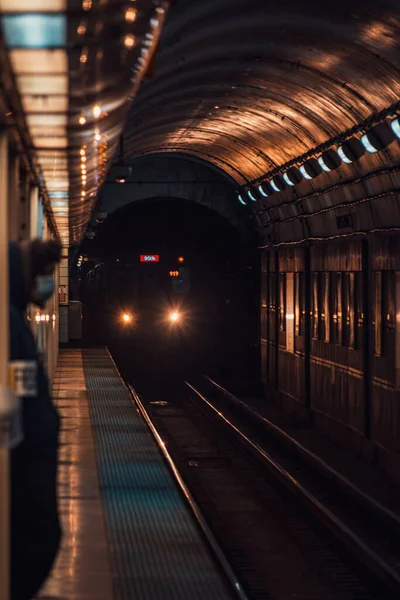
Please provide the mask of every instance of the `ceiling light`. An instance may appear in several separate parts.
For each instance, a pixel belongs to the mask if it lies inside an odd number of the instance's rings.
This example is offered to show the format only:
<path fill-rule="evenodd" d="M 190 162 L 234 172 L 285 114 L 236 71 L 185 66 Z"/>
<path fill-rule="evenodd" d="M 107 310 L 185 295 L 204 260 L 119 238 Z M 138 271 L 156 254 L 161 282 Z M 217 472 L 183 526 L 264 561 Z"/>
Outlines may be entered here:
<path fill-rule="evenodd" d="M 272 187 L 274 191 L 279 192 L 283 191 L 286 185 L 284 180 L 282 176 L 278 175 L 277 175 L 269 182 Z"/>
<path fill-rule="evenodd" d="M 370 153 L 375 153 L 385 148 L 389 145 L 394 141 L 395 137 L 393 129 L 389 126 L 387 122 L 381 122 L 374 126 L 361 137 L 361 142 L 366 149 Z"/>
<path fill-rule="evenodd" d="M 137 14 L 137 10 L 131 7 L 127 9 L 125 13 L 125 20 L 129 22 L 134 22 L 136 19 Z"/>
<path fill-rule="evenodd" d="M 398 117 L 393 120 L 392 121 L 390 125 L 392 130 L 397 138 L 400 139 L 400 121 L 399 117 Z"/>
<path fill-rule="evenodd" d="M 263 185 L 259 185 L 258 188 L 259 193 L 264 197 L 268 197 L 268 193 L 266 193 L 263 187 Z"/>
<path fill-rule="evenodd" d="M 125 178 L 121 177 L 117 177 L 116 180 L 117 183 L 121 183 L 121 184 L 126 182 Z"/>
<path fill-rule="evenodd" d="M 257 200 L 257 198 L 253 195 L 252 190 L 248 190 L 247 193 L 248 197 L 254 202 L 258 201 Z"/>
<path fill-rule="evenodd" d="M 100 117 L 101 113 L 101 109 L 99 105 L 95 105 L 93 108 L 93 115 L 96 119 Z"/>
<path fill-rule="evenodd" d="M 125 47 L 129 48 L 133 48 L 135 44 L 135 37 L 131 34 L 127 34 L 124 39 L 124 43 Z"/>
<path fill-rule="evenodd" d="M 365 148 L 361 142 L 358 138 L 351 138 L 339 146 L 337 151 L 340 157 L 345 163 L 349 164 L 358 159 L 365 154 Z"/>
<path fill-rule="evenodd" d="M 8 47 L 13 48 L 49 48 L 65 46 L 66 42 L 66 16 L 63 14 L 42 14 L 22 13 L 20 14 L 7 14 L 2 16 L 2 22 L 5 40 Z"/>
<path fill-rule="evenodd" d="M 79 123 L 80 125 L 84 125 L 86 122 L 86 118 L 84 116 L 80 116 L 79 119 Z"/>
<path fill-rule="evenodd" d="M 239 201 L 241 204 L 246 206 L 246 202 L 243 199 L 242 195 L 241 194 L 237 194 L 239 195 L 237 196 Z"/>
<path fill-rule="evenodd" d="M 293 186 L 301 182 L 302 178 L 302 176 L 299 171 L 299 169 L 295 167 L 291 167 L 283 174 L 283 178 L 286 183 L 290 186 Z"/>
<path fill-rule="evenodd" d="M 305 178 L 309 180 L 314 178 L 321 174 L 322 170 L 321 166 L 315 158 L 309 158 L 300 168 L 300 172 Z"/>
<path fill-rule="evenodd" d="M 338 153 L 331 149 L 329 149 L 322 154 L 318 159 L 318 162 L 321 168 L 326 172 L 330 172 L 330 171 L 338 168 L 342 162 L 340 156 L 339 158 Z"/>
<path fill-rule="evenodd" d="M 85 34 L 87 29 L 87 25 L 85 21 L 82 21 L 79 25 L 77 29 L 77 34 L 79 35 L 83 35 Z"/>

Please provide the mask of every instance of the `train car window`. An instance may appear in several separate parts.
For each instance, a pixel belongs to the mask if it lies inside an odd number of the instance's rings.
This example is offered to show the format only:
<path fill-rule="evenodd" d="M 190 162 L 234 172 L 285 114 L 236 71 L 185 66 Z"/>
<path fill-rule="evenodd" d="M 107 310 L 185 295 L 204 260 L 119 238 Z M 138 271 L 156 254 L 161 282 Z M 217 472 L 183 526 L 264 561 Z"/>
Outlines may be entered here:
<path fill-rule="evenodd" d="M 330 308 L 329 304 L 330 284 L 330 280 L 329 273 L 323 273 L 322 288 L 321 292 L 322 296 L 322 312 L 321 314 L 323 322 L 323 340 L 329 344 L 331 338 L 330 325 Z"/>
<path fill-rule="evenodd" d="M 382 274 L 382 346 L 382 355 L 389 356 L 391 352 L 395 352 L 394 346 L 395 318 L 396 320 L 395 309 L 395 272 L 391 271 L 383 271 Z"/>
<path fill-rule="evenodd" d="M 269 309 L 271 312 L 275 312 L 276 306 L 275 292 L 276 286 L 276 273 L 272 271 L 269 275 Z"/>
<path fill-rule="evenodd" d="M 262 270 L 261 277 L 261 302 L 262 306 L 266 306 L 267 304 L 267 274 L 263 271 Z"/>
<path fill-rule="evenodd" d="M 312 315 L 313 319 L 312 326 L 312 335 L 313 339 L 318 340 L 319 324 L 319 311 L 318 313 L 319 305 L 319 295 L 318 293 L 319 289 L 318 282 L 319 276 L 318 278 L 318 273 L 314 272 L 312 275 Z"/>
<path fill-rule="evenodd" d="M 342 275 L 342 344 L 345 346 L 349 346 L 350 329 L 349 316 L 349 273 L 345 271 Z"/>
<path fill-rule="evenodd" d="M 304 272 L 296 272 L 295 275 L 295 335 L 299 336 L 303 335 L 304 327 Z"/>
<path fill-rule="evenodd" d="M 336 290 L 337 300 L 336 304 L 337 308 L 337 338 L 336 343 L 340 345 L 343 344 L 343 273 L 336 273 Z"/>
<path fill-rule="evenodd" d="M 279 328 L 282 332 L 286 330 L 286 273 L 280 273 L 279 276 Z"/>
<path fill-rule="evenodd" d="M 342 344 L 342 273 L 339 273 L 330 273 L 330 303 L 331 325 L 330 323 L 331 331 L 331 342 L 337 344 Z"/>
<path fill-rule="evenodd" d="M 355 332 L 355 348 L 359 347 L 360 333 L 363 329 L 364 323 L 364 307 L 363 284 L 363 276 L 361 272 L 357 272 L 355 275 L 355 307 L 356 313 Z"/>
<path fill-rule="evenodd" d="M 382 356 L 382 272 L 375 272 L 373 277 L 374 281 L 374 306 L 373 310 L 374 318 L 373 322 L 374 332 L 374 340 L 375 344 L 374 351 L 376 356 Z"/>
<path fill-rule="evenodd" d="M 356 305 L 355 282 L 355 273 L 351 271 L 348 275 L 348 323 L 349 331 L 348 344 L 351 349 L 355 349 L 356 345 L 356 321 L 355 317 L 356 313 Z"/>

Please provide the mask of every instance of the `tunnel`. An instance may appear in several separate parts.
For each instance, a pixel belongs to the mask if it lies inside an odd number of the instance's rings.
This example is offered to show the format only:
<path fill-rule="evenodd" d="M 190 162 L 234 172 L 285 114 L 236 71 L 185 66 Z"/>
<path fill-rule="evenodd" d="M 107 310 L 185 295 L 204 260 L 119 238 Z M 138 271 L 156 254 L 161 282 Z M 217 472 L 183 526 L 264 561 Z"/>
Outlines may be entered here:
<path fill-rule="evenodd" d="M 399 0 L 325 0 L 19 0 L 0 0 L 0 502 L 0 600 L 30 600 L 15 594 L 14 553 L 14 458 L 30 439 L 25 385 L 33 364 L 42 372 L 61 418 L 58 497 L 66 539 L 56 566 L 36 600 L 126 600 L 130 598 L 263 598 L 372 598 L 380 600 L 399 596 L 398 548 L 400 484 L 400 11 Z M 27 300 L 20 315 L 31 336 L 28 355 L 13 357 L 12 272 L 9 243 L 18 244 L 25 295 L 29 296 L 34 262 L 22 263 L 32 240 L 57 242 L 60 252 L 51 277 L 56 292 L 43 305 Z M 269 550 L 259 535 L 266 530 L 271 537 Z M 291 497 L 275 500 L 281 485 Z M 293 546 L 282 533 L 300 536 Z M 296 564 L 298 580 L 287 575 Z M 319 559 L 309 558 L 321 546 Z"/>

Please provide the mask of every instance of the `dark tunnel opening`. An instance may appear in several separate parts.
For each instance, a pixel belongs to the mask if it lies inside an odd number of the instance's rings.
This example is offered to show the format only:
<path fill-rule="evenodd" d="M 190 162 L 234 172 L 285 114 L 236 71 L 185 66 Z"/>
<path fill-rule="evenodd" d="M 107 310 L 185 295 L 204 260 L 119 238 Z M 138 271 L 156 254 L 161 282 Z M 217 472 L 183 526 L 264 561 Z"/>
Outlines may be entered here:
<path fill-rule="evenodd" d="M 85 306 L 84 317 L 85 334 L 88 340 L 108 345 L 127 377 L 145 386 L 154 385 L 154 369 L 158 370 L 156 386 L 162 387 L 204 373 L 230 380 L 259 381 L 259 262 L 259 253 L 255 245 L 244 239 L 241 233 L 216 212 L 192 202 L 159 198 L 129 205 L 111 215 L 99 228 L 96 238 L 82 247 L 82 252 L 87 254 L 88 260 L 76 273 L 76 287 Z M 167 323 L 169 313 L 175 310 L 179 312 L 180 324 Z M 93 283 L 88 283 L 94 272 L 98 280 L 95 295 L 91 297 L 88 288 L 93 291 Z M 128 323 L 123 321 L 124 314 L 132 318 Z M 145 257 L 156 261 L 142 262 Z"/>

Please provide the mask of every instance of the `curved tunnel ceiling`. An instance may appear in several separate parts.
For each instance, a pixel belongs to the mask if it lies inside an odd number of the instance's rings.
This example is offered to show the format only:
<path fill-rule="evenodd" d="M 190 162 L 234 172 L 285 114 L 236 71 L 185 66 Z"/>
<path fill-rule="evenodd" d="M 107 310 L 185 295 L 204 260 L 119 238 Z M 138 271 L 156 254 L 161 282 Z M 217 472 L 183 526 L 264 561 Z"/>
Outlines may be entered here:
<path fill-rule="evenodd" d="M 131 112 L 125 135 L 125 158 L 161 152 L 183 152 L 211 162 L 242 185 L 299 156 L 398 101 L 400 97 L 400 9 L 398 0 L 327 1 L 207 0 L 178 0 L 172 3 L 162 37 L 154 72 L 143 85 Z"/>

